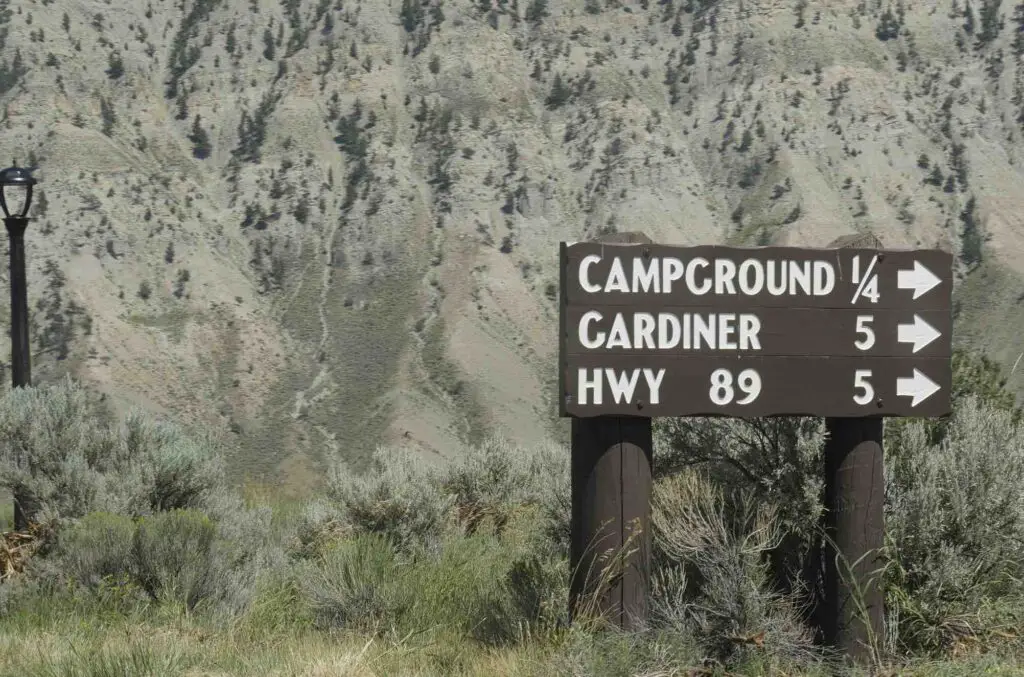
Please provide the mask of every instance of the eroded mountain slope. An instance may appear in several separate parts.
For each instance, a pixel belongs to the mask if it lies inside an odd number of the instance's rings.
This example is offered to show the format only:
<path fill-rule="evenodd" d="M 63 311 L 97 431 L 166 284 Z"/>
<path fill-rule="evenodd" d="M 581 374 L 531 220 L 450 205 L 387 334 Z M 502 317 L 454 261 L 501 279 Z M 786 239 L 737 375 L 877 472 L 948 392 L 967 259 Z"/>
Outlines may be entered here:
<path fill-rule="evenodd" d="M 37 166 L 42 196 L 28 240 L 37 381 L 70 371 L 87 380 L 119 407 L 138 404 L 232 432 L 239 448 L 236 469 L 306 483 L 325 445 L 362 460 L 378 442 L 415 444 L 440 457 L 494 429 L 526 442 L 565 432 L 552 417 L 558 243 L 612 230 L 643 230 L 658 242 L 824 245 L 840 235 L 871 230 L 889 247 L 950 246 L 962 260 L 959 339 L 984 348 L 1010 368 L 1024 348 L 1024 197 L 1021 186 L 1023 12 L 1008 4 L 796 2 L 338 0 L 91 2 L 30 0 L 6 4 L 2 14 L 2 155 Z M 1016 370 L 1010 385 L 1024 392 L 1024 369 Z"/>

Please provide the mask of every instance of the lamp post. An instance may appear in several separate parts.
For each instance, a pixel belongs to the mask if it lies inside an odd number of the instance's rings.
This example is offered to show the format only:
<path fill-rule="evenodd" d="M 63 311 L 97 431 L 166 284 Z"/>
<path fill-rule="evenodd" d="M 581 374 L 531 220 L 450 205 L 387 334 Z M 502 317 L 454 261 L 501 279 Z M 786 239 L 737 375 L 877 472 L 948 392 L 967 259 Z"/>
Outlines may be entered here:
<path fill-rule="evenodd" d="M 14 388 L 31 386 L 27 291 L 25 261 L 24 234 L 28 224 L 27 212 L 31 203 L 33 187 L 36 182 L 27 168 L 11 167 L 0 171 L 0 203 L 4 216 L 4 222 L 9 236 L 10 260 L 12 373 L 12 384 Z M 19 497 L 14 495 L 14 527 L 19 531 L 28 528 L 27 519 Z"/>

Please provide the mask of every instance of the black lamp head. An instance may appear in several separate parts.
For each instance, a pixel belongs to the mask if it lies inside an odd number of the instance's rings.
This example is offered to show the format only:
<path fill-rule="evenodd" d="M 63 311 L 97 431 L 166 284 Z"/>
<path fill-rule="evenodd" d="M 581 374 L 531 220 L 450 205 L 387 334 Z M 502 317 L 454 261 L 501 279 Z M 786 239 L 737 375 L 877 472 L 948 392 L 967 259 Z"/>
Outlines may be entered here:
<path fill-rule="evenodd" d="M 0 171 L 0 207 L 6 217 L 26 218 L 31 201 L 33 188 L 37 181 L 31 174 L 29 169 L 14 166 Z M 12 212 L 11 207 L 17 207 Z"/>

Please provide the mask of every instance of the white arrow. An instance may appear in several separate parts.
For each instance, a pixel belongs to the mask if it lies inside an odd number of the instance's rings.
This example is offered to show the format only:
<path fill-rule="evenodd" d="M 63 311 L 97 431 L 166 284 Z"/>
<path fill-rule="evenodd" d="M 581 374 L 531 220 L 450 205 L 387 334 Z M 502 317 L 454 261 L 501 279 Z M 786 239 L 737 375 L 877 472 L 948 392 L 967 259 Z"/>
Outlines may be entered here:
<path fill-rule="evenodd" d="M 932 289 L 940 283 L 942 280 L 926 267 L 918 261 L 914 261 L 914 269 L 906 270 L 899 270 L 897 276 L 897 285 L 899 289 L 914 289 L 913 299 L 917 299 Z"/>
<path fill-rule="evenodd" d="M 903 377 L 898 377 L 896 387 L 898 396 L 908 396 L 913 398 L 910 406 L 914 407 L 938 391 L 940 386 L 929 378 L 919 370 L 915 368 L 912 377 L 907 378 Z"/>
<path fill-rule="evenodd" d="M 922 318 L 915 313 L 913 324 L 898 324 L 898 342 L 903 343 L 913 343 L 912 353 L 916 353 L 936 339 L 940 337 L 941 333 L 929 324 Z"/>

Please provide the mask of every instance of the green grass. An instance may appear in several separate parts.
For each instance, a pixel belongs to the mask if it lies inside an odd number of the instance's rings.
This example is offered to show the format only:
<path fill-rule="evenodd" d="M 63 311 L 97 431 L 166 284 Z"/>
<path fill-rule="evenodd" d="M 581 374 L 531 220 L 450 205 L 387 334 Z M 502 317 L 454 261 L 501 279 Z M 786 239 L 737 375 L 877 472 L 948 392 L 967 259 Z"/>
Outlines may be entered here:
<path fill-rule="evenodd" d="M 498 653 L 451 642 L 413 648 L 408 644 L 377 640 L 357 635 L 333 635 L 283 627 L 255 628 L 252 633 L 217 631 L 196 620 L 183 619 L 99 627 L 78 618 L 20 633 L 3 633 L 8 659 L 0 659 L 0 675 L 32 677 L 165 677 L 209 675 L 286 676 L 307 677 L 411 675 L 539 675 L 547 653 L 542 647 L 525 647 Z"/>
<path fill-rule="evenodd" d="M 786 597 L 775 594 L 763 556 L 786 527 L 777 505 L 761 496 L 723 494 L 736 483 L 693 469 L 659 478 L 654 487 L 654 576 L 650 597 L 651 627 L 643 632 L 623 633 L 586 618 L 567 628 L 568 554 L 563 533 L 568 515 L 568 458 L 564 447 L 521 447 L 492 439 L 443 470 L 399 453 L 377 452 L 371 477 L 355 477 L 344 468 L 327 476 L 326 491 L 313 505 L 270 484 L 246 483 L 241 492 L 247 508 L 269 507 L 269 515 L 189 492 L 207 468 L 165 476 L 153 492 L 194 497 L 187 512 L 161 512 L 133 525 L 128 514 L 100 514 L 106 503 L 68 504 L 61 513 L 82 518 L 59 526 L 55 548 L 39 551 L 36 565 L 0 587 L 0 676 L 397 675 L 588 675 L 615 677 L 678 675 L 826 675 L 827 666 Z M 1009 413 L 969 398 L 959 403 L 941 448 L 926 442 L 926 430 L 909 427 L 892 443 L 891 488 L 905 503 L 886 525 L 901 550 L 886 578 L 888 600 L 901 619 L 883 650 L 915 652 L 915 657 L 884 658 L 885 675 L 1024 675 L 1024 621 L 1019 584 L 973 571 L 1006 571 L 1019 580 L 1019 537 L 1024 525 L 1019 489 L 1024 470 L 1024 433 Z M 965 554 L 947 553 L 944 567 L 927 559 L 951 537 L 930 525 L 934 516 L 971 526 L 952 536 Z M 170 460 L 204 456 L 181 440 L 171 444 L 140 433 L 136 438 Z M 65 411 L 63 389 L 29 413 Z M 942 598 L 902 573 L 919 572 L 942 589 Z M 998 529 L 983 505 L 1006 504 Z M 794 445 L 819 444 L 820 431 L 807 430 Z M 82 478 L 52 469 L 59 487 Z M 663 454 L 686 444 L 659 436 Z M 31 437 L 45 451 L 63 437 Z M 723 662 L 718 672 L 702 670 L 712 657 Z M 957 477 L 988 478 L 992 481 L 963 485 Z M 124 504 L 153 501 L 145 491 Z M 747 453 L 763 460 L 769 453 L 760 448 Z M 26 406 L 20 392 L 7 405 Z M 921 459 L 939 459 L 930 472 Z M 965 639 L 961 618 L 974 630 Z M 219 499 L 230 487 L 213 487 Z"/>
<path fill-rule="evenodd" d="M 645 676 L 684 674 L 702 664 L 693 645 L 673 634 L 643 636 L 546 625 L 525 626 L 503 643 L 488 641 L 484 626 L 495 618 L 515 619 L 494 613 L 501 586 L 513 564 L 535 551 L 536 516 L 528 511 L 519 515 L 501 536 L 487 528 L 470 537 L 454 537 L 437 558 L 426 557 L 402 564 L 388 557 L 359 560 L 374 569 L 356 573 L 377 581 L 373 596 L 356 603 L 361 615 L 347 628 L 330 627 L 318 620 L 316 597 L 303 592 L 339 583 L 345 571 L 327 563 L 366 539 L 344 539 L 310 570 L 323 572 L 320 581 L 300 567 L 265 578 L 255 604 L 241 617 L 221 618 L 138 602 L 110 591 L 104 595 L 66 590 L 23 594 L 8 614 L 0 616 L 0 677 L 104 677 L 293 676 L 298 677 L 423 675 L 545 677 L 552 675 Z M 1024 650 L 1012 641 L 996 650 L 944 661 L 917 660 L 901 664 L 899 674 L 929 677 L 1024 674 Z M 273 532 L 284 538 L 303 504 L 277 495 L 267 486 L 249 485 L 244 492 L 248 503 L 273 506 Z M 723 675 L 781 675 L 755 658 Z M 371 612 L 381 600 L 391 600 L 392 608 L 371 624 Z M 787 675 L 825 675 L 819 668 Z"/>

